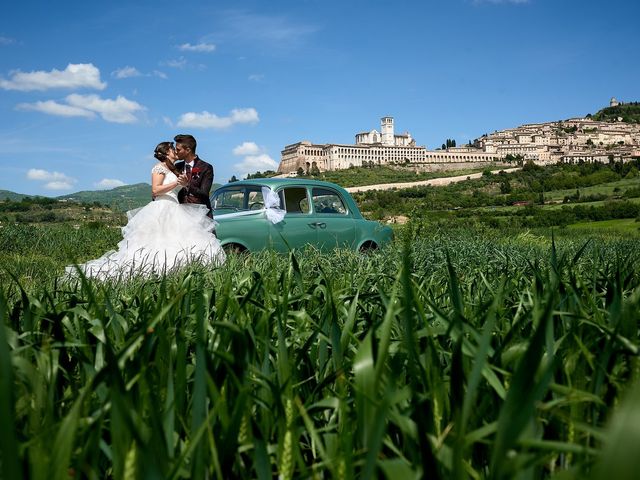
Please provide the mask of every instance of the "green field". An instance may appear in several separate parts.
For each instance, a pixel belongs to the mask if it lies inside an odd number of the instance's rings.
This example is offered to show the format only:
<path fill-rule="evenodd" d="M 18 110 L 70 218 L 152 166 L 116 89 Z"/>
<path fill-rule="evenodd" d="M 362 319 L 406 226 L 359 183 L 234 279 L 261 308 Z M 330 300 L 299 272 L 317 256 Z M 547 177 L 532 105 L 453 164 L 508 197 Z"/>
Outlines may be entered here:
<path fill-rule="evenodd" d="M 598 200 L 600 201 L 587 202 L 563 204 L 558 204 L 544 205 L 543 208 L 550 210 L 556 210 L 565 207 L 571 208 L 575 206 L 588 206 L 599 207 L 604 206 L 607 202 L 611 202 L 613 200 Z M 626 201 L 637 204 L 640 203 L 640 198 L 631 198 Z"/>
<path fill-rule="evenodd" d="M 344 187 L 393 183 L 421 181 L 436 178 L 455 176 L 467 175 L 480 172 L 488 168 L 502 168 L 491 164 L 484 167 L 447 171 L 426 172 L 416 171 L 416 167 L 398 165 L 394 167 L 382 166 L 376 166 L 371 168 L 361 167 L 357 167 L 336 171 L 328 171 L 320 173 L 314 178 L 339 184 Z"/>
<path fill-rule="evenodd" d="M 629 179 L 623 179 L 613 182 L 608 182 L 603 184 L 579 188 L 580 192 L 583 197 L 593 195 L 602 195 L 613 196 L 628 189 L 640 187 L 640 178 L 633 178 Z M 545 192 L 545 201 L 557 201 L 561 202 L 565 197 L 573 195 L 576 193 L 576 189 L 561 189 L 550 192 Z"/>
<path fill-rule="evenodd" d="M 219 269 L 194 266 L 164 277 L 120 283 L 64 282 L 59 278 L 66 263 L 96 257 L 119 239 L 113 229 L 16 225 L 0 229 L 0 317 L 6 328 L 0 330 L 0 478 L 550 478 L 624 478 L 624 472 L 637 472 L 636 422 L 624 420 L 638 415 L 638 324 L 640 308 L 640 253 L 637 240 L 614 235 L 563 235 L 555 244 L 550 236 L 523 232 L 516 235 L 462 228 L 434 231 L 428 223 L 415 222 L 398 229 L 395 243 L 369 256 L 342 251 L 324 254 L 311 250 L 284 256 L 267 253 L 232 257 Z"/>
<path fill-rule="evenodd" d="M 267 252 L 231 257 L 218 269 L 195 265 L 162 277 L 105 283 L 63 279 L 64 266 L 97 257 L 118 244 L 123 215 L 102 205 L 22 198 L 0 203 L 0 365 L 0 478 L 260 478 L 305 478 L 578 479 L 631 478 L 640 467 L 636 418 L 640 413 L 640 263 L 637 165 L 528 167 L 514 174 L 491 175 L 454 185 L 367 193 L 355 196 L 365 214 L 376 219 L 405 214 L 409 223 L 395 226 L 396 240 L 381 251 L 365 256 L 345 251 L 322 253 L 311 249 L 282 256 Z M 537 205 L 542 191 L 545 201 L 571 199 L 567 204 Z M 393 174 L 372 168 L 374 176 Z M 546 186 L 581 185 L 577 188 L 550 188 Z"/>
<path fill-rule="evenodd" d="M 612 220 L 588 222 L 582 222 L 573 224 L 566 226 L 570 230 L 578 230 L 585 234 L 592 232 L 596 233 L 605 232 L 628 234 L 638 234 L 640 237 L 640 222 L 635 219 L 621 219 L 619 220 Z"/>
<path fill-rule="evenodd" d="M 593 207 L 602 207 L 613 200 L 598 200 L 600 201 L 573 203 L 553 203 L 540 205 L 539 208 L 550 211 L 557 210 L 564 208 L 572 208 L 576 206 Z M 477 210 L 488 212 L 504 212 L 502 213 L 516 212 L 523 209 L 523 206 L 513 205 L 509 206 L 502 206 L 482 207 Z M 640 203 L 640 198 L 631 198 L 625 201 L 636 204 Z"/>

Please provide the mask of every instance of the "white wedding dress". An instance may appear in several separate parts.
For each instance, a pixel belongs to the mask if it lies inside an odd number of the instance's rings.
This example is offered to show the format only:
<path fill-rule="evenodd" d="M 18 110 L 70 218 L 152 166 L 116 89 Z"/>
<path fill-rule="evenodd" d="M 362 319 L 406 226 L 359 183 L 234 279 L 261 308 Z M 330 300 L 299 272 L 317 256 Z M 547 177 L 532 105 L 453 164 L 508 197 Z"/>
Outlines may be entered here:
<path fill-rule="evenodd" d="M 163 274 L 192 262 L 219 265 L 225 261 L 225 254 L 214 232 L 215 222 L 207 216 L 207 206 L 197 204 L 179 204 L 177 193 L 182 187 L 178 186 L 169 192 L 158 196 L 155 200 L 143 207 L 127 212 L 128 222 L 122 229 L 123 239 L 118 244 L 118 250 L 108 252 L 102 257 L 77 266 L 88 277 L 102 280 Z M 177 181 L 177 177 L 162 164 L 153 167 L 152 172 L 164 174 L 163 185 Z M 76 266 L 69 266 L 65 268 L 68 275 L 73 276 L 77 273 Z"/>

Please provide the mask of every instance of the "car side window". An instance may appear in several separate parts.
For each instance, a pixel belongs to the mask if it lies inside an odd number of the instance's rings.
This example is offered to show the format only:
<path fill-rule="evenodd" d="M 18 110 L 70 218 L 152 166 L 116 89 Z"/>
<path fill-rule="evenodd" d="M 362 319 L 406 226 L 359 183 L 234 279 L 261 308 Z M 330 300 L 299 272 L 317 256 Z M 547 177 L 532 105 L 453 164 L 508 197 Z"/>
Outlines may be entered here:
<path fill-rule="evenodd" d="M 264 208 L 264 201 L 261 188 L 259 187 L 249 187 L 246 191 L 246 204 L 244 208 L 251 210 L 256 210 Z"/>
<path fill-rule="evenodd" d="M 222 190 L 215 195 L 213 205 L 213 209 L 228 209 L 239 210 L 243 207 L 245 193 L 243 189 L 239 188 L 232 189 L 228 189 Z"/>
<path fill-rule="evenodd" d="M 309 202 L 306 188 L 302 187 L 286 187 L 279 192 L 281 200 L 281 205 L 282 203 L 287 213 L 300 213 L 307 214 L 310 210 Z"/>
<path fill-rule="evenodd" d="M 313 188 L 312 193 L 312 200 L 315 213 L 332 214 L 346 214 L 347 210 L 339 194 L 335 191 L 324 188 Z"/>

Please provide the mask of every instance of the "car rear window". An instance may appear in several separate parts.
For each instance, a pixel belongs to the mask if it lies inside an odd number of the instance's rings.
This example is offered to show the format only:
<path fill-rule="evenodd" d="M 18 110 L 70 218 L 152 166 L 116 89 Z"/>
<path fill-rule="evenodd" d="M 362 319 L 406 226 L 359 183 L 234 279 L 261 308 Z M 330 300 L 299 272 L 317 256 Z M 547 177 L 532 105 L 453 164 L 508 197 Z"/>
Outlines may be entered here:
<path fill-rule="evenodd" d="M 347 210 L 339 194 L 332 190 L 324 188 L 313 188 L 312 193 L 312 200 L 315 213 L 332 214 L 346 214 Z"/>

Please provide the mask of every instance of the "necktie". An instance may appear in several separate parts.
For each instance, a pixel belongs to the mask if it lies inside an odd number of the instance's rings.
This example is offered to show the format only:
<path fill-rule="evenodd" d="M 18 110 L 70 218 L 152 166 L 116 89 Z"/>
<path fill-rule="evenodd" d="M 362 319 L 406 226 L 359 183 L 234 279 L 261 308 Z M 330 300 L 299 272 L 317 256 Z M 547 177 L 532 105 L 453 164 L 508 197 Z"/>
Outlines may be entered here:
<path fill-rule="evenodd" d="M 191 178 L 191 173 L 192 167 L 190 165 L 186 164 L 185 166 L 185 170 L 186 174 L 189 179 Z"/>

